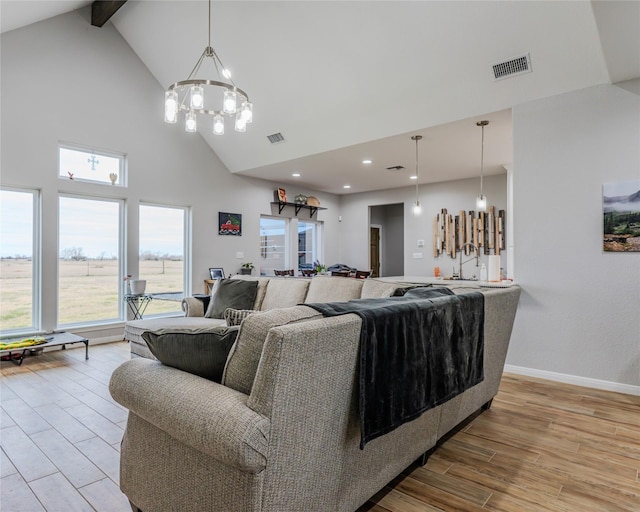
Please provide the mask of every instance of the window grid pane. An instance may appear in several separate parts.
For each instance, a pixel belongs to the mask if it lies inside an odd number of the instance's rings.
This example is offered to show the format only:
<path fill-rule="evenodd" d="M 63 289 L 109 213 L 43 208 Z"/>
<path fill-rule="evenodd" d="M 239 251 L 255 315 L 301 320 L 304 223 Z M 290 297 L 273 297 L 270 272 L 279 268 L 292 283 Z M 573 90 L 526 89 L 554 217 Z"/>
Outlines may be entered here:
<path fill-rule="evenodd" d="M 121 320 L 119 294 L 121 288 L 120 269 L 120 202 L 61 196 L 59 200 L 59 257 L 58 280 L 58 325 L 87 324 L 110 320 Z"/>
<path fill-rule="evenodd" d="M 34 232 L 35 192 L 28 191 L 2 190 L 0 194 L 0 246 L 1 250 L 0 269 L 0 323 L 3 333 L 17 332 L 31 330 L 36 328 L 35 322 L 34 291 L 35 281 Z"/>
<path fill-rule="evenodd" d="M 172 294 L 171 298 L 183 293 L 185 277 L 185 221 L 186 211 L 182 208 L 146 205 L 141 205 L 139 212 L 139 278 L 146 280 L 146 293 L 163 294 Z M 154 300 L 149 303 L 145 312 L 145 317 L 153 315 L 161 315 L 171 313 L 177 313 L 181 311 L 180 300 Z"/>
<path fill-rule="evenodd" d="M 288 229 L 288 221 L 285 219 L 279 219 L 267 217 L 261 217 L 260 222 L 260 259 L 259 272 L 261 276 L 274 276 L 274 269 L 283 270 L 289 268 L 289 263 L 287 247 Z"/>
<path fill-rule="evenodd" d="M 88 149 L 74 148 L 59 146 L 59 177 L 71 180 L 88 181 L 96 182 L 104 184 L 121 185 L 124 183 L 123 177 L 124 165 L 124 155 L 107 154 L 103 152 L 98 152 Z"/>

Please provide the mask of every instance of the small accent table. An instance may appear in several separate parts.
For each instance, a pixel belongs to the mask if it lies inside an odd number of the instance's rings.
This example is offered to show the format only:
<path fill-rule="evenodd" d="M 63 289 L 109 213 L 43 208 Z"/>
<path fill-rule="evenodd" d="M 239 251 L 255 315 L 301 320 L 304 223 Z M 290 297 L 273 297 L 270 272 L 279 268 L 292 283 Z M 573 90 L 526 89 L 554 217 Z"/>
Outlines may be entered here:
<path fill-rule="evenodd" d="M 153 299 L 153 295 L 143 294 L 124 294 L 124 299 L 127 305 L 133 316 L 133 320 L 142 319 L 144 313 L 148 305 Z"/>
<path fill-rule="evenodd" d="M 16 349 L 8 349 L 0 351 L 0 356 L 8 355 L 10 361 L 19 366 L 23 362 L 25 355 L 32 351 L 40 350 L 44 348 L 58 346 L 62 346 L 62 350 L 66 350 L 66 344 L 85 343 L 85 360 L 88 360 L 88 353 L 89 339 L 67 332 L 61 332 L 43 336 L 48 341 L 42 344 Z"/>

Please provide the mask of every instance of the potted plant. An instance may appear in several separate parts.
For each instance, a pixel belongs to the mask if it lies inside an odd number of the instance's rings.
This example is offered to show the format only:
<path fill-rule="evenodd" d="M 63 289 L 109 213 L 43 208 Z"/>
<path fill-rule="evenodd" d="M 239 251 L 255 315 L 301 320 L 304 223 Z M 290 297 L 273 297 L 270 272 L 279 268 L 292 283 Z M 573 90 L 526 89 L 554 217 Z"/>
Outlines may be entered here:
<path fill-rule="evenodd" d="M 251 275 L 253 270 L 256 267 L 250 262 L 246 262 L 248 263 L 243 263 L 241 266 L 240 273 L 243 275 Z"/>
<path fill-rule="evenodd" d="M 314 263 L 314 267 L 318 275 L 322 275 L 327 274 L 327 269 L 326 265 L 320 263 L 317 259 Z"/>

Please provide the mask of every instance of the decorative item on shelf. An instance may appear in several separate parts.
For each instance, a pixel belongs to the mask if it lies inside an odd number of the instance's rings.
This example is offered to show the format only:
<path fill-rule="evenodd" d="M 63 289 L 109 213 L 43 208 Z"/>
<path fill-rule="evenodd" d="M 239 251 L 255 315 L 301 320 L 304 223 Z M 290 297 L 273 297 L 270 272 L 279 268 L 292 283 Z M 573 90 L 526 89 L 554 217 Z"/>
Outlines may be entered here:
<path fill-rule="evenodd" d="M 131 290 L 132 294 L 137 295 L 141 295 L 145 293 L 146 285 L 146 280 L 141 280 L 137 279 L 139 280 L 131 280 Z"/>
<path fill-rule="evenodd" d="M 319 207 L 320 205 L 320 201 L 314 196 L 308 196 L 306 204 L 309 206 Z"/>
<path fill-rule="evenodd" d="M 317 259 L 313 264 L 315 270 L 318 275 L 322 275 L 327 274 L 327 269 L 326 265 L 320 263 Z"/>
<path fill-rule="evenodd" d="M 70 180 L 73 180 L 74 178 L 74 173 L 73 173 L 69 171 L 68 170 L 68 175 Z"/>
<path fill-rule="evenodd" d="M 298 194 L 294 199 L 294 202 L 300 204 L 307 204 L 308 197 L 306 195 L 302 194 Z"/>
<path fill-rule="evenodd" d="M 113 186 L 114 185 L 115 185 L 117 181 L 118 177 L 118 175 L 117 174 L 112 172 L 112 173 L 109 174 L 109 178 Z"/>
<path fill-rule="evenodd" d="M 412 211 L 415 217 L 421 215 L 422 210 L 419 199 L 419 186 L 418 181 L 419 171 L 418 166 L 419 168 L 418 161 L 418 142 L 422 139 L 422 135 L 415 135 L 411 137 L 411 140 L 415 141 L 416 151 L 415 176 L 416 186 L 415 184 L 416 192 L 416 200 L 412 208 Z"/>
<path fill-rule="evenodd" d="M 240 272 L 241 275 L 251 275 L 254 268 L 255 268 L 254 264 L 250 262 L 246 262 L 241 265 Z"/>
<path fill-rule="evenodd" d="M 246 92 L 236 86 L 228 69 L 224 66 L 215 50 L 211 47 L 211 0 L 209 0 L 208 31 L 208 44 L 186 80 L 177 82 L 169 86 L 165 92 L 165 111 L 164 120 L 168 123 L 177 123 L 179 112 L 185 112 L 185 131 L 190 132 L 197 132 L 197 114 L 213 116 L 213 134 L 218 135 L 224 134 L 224 117 L 235 117 L 235 130 L 239 132 L 245 132 L 247 124 L 252 123 L 253 107 Z M 194 78 L 199 71 L 202 64 L 207 59 L 211 59 L 219 80 L 199 79 Z M 209 106 L 207 100 L 209 96 L 213 97 L 217 96 L 222 99 L 222 108 L 216 109 Z"/>
<path fill-rule="evenodd" d="M 489 121 L 484 120 L 476 123 L 476 125 L 481 127 L 482 132 L 481 145 L 481 163 L 480 186 L 480 193 L 476 199 L 476 209 L 480 212 L 486 211 L 487 203 L 486 196 L 483 195 L 483 185 L 484 163 L 484 129 L 489 123 Z"/>
<path fill-rule="evenodd" d="M 227 235 L 242 236 L 242 214 L 223 212 L 219 212 L 219 228 L 218 235 Z"/>
<path fill-rule="evenodd" d="M 274 200 L 277 202 L 287 202 L 287 197 L 286 192 L 284 188 L 279 188 L 274 191 Z"/>
<path fill-rule="evenodd" d="M 484 255 L 492 254 L 497 255 L 506 248 L 506 214 L 504 210 L 496 210 L 495 206 L 490 206 L 487 212 L 477 212 L 460 210 L 458 215 L 449 214 L 446 208 L 441 209 L 432 222 L 433 232 L 433 255 L 435 259 L 444 253 L 455 259 L 458 251 L 462 251 L 468 256 L 471 251 L 471 246 L 465 244 L 472 244 L 479 248 Z"/>

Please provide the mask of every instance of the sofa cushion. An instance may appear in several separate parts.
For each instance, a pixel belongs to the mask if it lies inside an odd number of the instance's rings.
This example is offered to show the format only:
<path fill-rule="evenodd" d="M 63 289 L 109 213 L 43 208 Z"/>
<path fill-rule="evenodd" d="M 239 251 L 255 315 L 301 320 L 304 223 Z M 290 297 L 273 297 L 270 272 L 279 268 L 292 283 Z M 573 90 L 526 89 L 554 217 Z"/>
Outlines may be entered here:
<path fill-rule="evenodd" d="M 218 327 L 213 329 L 198 329 L 188 330 L 164 329 L 156 331 L 145 331 L 142 336 L 151 352 L 161 363 L 178 369 L 213 381 L 220 382 L 228 354 L 238 333 L 238 327 Z"/>
<path fill-rule="evenodd" d="M 304 303 L 342 302 L 360 298 L 363 284 L 367 280 L 340 277 L 320 276 L 312 277 Z"/>
<path fill-rule="evenodd" d="M 223 279 L 219 281 L 217 288 L 205 315 L 208 318 L 223 318 L 224 312 L 226 308 L 241 309 L 252 309 L 256 298 L 258 281 L 254 280 Z"/>
<path fill-rule="evenodd" d="M 277 309 L 249 316 L 242 322 L 237 339 L 229 354 L 223 376 L 222 383 L 226 386 L 246 394 L 250 394 L 261 356 L 264 343 L 268 333 L 271 328 L 292 323 L 321 318 L 321 314 L 312 308 L 305 306 L 298 306 L 290 308 Z"/>
<path fill-rule="evenodd" d="M 132 343 L 134 343 L 146 345 L 142 337 L 143 332 L 148 331 L 156 331 L 162 329 L 176 328 L 180 330 L 188 329 L 211 328 L 225 325 L 224 319 L 213 319 L 202 317 L 167 317 L 143 319 L 125 322 L 124 338 Z"/>
<path fill-rule="evenodd" d="M 365 279 L 362 288 L 360 298 L 364 299 L 373 298 L 381 298 L 393 296 L 399 285 L 396 283 L 391 283 L 371 278 Z"/>
<path fill-rule="evenodd" d="M 274 278 L 269 280 L 264 298 L 260 310 L 266 311 L 278 308 L 285 308 L 295 306 L 304 302 L 309 285 L 310 279 L 284 278 Z"/>
<path fill-rule="evenodd" d="M 259 312 L 253 309 L 249 310 L 240 310 L 231 308 L 227 308 L 224 312 L 224 318 L 227 326 L 239 326 L 246 317 L 250 315 Z"/>

